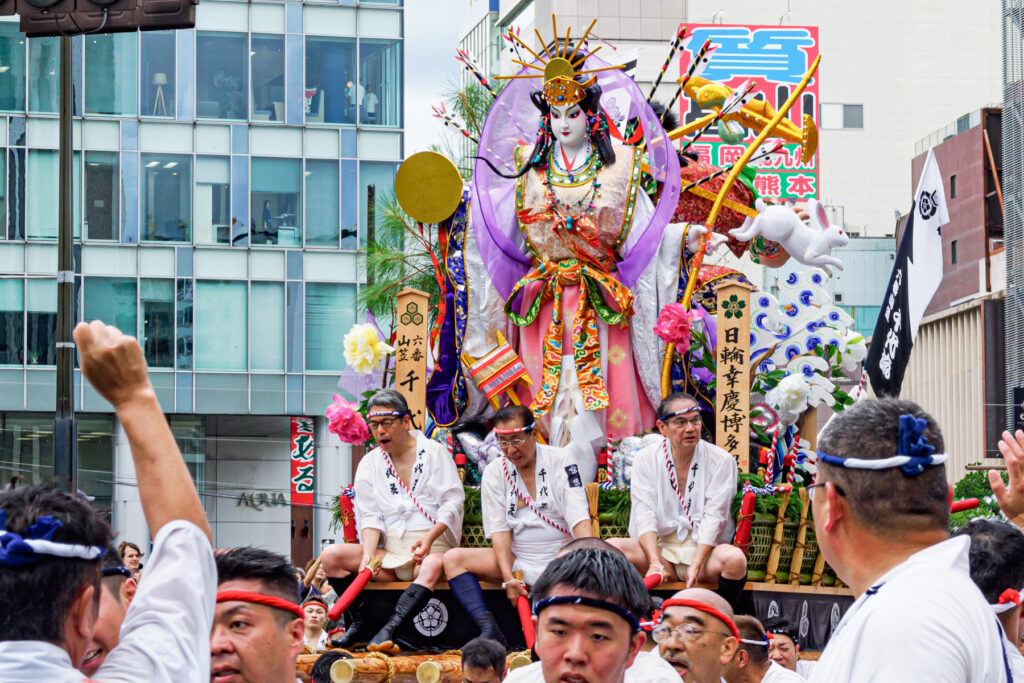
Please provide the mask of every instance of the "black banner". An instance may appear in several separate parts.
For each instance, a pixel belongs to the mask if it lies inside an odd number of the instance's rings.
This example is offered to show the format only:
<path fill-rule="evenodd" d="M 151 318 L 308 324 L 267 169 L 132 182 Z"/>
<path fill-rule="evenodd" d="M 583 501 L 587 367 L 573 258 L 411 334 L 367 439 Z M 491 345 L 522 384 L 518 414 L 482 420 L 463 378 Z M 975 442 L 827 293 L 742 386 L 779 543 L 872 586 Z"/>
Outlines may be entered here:
<path fill-rule="evenodd" d="M 769 618 L 783 616 L 797 625 L 801 649 L 807 651 L 819 651 L 823 650 L 837 625 L 854 600 L 852 596 L 824 594 L 805 592 L 797 593 L 781 592 L 753 591 L 753 598 L 756 617 L 763 623 Z"/>
<path fill-rule="evenodd" d="M 873 391 L 877 397 L 898 397 L 913 344 L 912 338 L 908 289 L 910 271 L 913 267 L 913 238 L 916 203 L 911 209 L 904 234 L 901 241 L 864 364 Z"/>

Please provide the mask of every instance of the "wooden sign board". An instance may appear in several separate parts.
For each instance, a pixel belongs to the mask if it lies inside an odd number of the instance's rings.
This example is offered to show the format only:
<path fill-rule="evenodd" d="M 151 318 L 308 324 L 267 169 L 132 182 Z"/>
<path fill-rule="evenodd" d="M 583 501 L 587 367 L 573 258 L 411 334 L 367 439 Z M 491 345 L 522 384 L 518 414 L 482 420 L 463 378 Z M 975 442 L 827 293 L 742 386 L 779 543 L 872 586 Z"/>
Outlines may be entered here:
<path fill-rule="evenodd" d="M 396 362 L 395 387 L 406 399 L 409 405 L 414 427 L 422 430 L 425 425 L 425 396 L 428 340 L 429 327 L 428 322 L 429 296 L 421 291 L 405 287 L 397 294 L 397 329 L 394 347 Z"/>
<path fill-rule="evenodd" d="M 716 356 L 717 365 L 716 398 L 716 445 L 736 456 L 741 473 L 749 471 L 749 446 L 750 416 L 749 412 L 750 374 L 750 293 L 754 287 L 740 282 L 726 282 L 717 287 L 717 318 L 718 334 Z"/>

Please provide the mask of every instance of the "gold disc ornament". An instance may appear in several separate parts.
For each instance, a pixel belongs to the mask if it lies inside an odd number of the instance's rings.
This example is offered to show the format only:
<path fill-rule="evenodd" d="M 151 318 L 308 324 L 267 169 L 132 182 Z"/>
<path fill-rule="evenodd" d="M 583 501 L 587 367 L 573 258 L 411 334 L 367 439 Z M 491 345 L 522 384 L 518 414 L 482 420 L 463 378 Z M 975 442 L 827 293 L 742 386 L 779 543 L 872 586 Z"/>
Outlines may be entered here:
<path fill-rule="evenodd" d="M 451 217 L 458 207 L 462 197 L 463 185 L 462 179 L 453 162 L 441 154 L 429 150 L 412 155 L 403 162 L 397 172 L 394 185 L 396 198 L 404 211 L 415 220 L 422 223 L 439 223 Z"/>

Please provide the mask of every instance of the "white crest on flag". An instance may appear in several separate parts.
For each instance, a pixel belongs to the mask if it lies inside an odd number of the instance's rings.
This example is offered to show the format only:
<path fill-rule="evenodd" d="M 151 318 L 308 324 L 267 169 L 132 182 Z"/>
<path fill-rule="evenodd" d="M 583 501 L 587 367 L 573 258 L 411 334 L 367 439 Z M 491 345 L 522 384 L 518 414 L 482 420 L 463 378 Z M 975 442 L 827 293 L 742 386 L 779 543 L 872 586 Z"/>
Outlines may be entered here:
<path fill-rule="evenodd" d="M 908 299 L 912 340 L 916 339 L 917 329 L 927 307 L 940 284 L 943 276 L 942 240 L 939 228 L 949 222 L 942 176 L 934 155 L 934 151 L 930 149 L 914 196 L 913 237 L 913 256 L 907 272 Z"/>

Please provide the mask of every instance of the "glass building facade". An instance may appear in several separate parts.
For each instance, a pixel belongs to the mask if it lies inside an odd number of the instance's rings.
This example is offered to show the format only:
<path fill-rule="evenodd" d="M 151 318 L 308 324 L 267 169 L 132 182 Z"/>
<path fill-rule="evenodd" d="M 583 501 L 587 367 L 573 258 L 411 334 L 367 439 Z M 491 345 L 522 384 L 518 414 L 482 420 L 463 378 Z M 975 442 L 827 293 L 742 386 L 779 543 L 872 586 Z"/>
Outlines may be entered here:
<path fill-rule="evenodd" d="M 341 339 L 356 318 L 356 298 L 360 284 L 357 249 L 365 240 L 374 195 L 390 192 L 403 149 L 403 8 L 398 0 L 319 2 L 241 2 L 202 0 L 194 30 L 92 35 L 74 37 L 74 208 L 76 319 L 100 319 L 139 336 L 158 396 L 198 477 L 210 439 L 212 416 L 322 415 L 344 368 Z M 30 481 L 52 478 L 52 412 L 54 408 L 58 199 L 58 38 L 24 38 L 15 17 L 0 17 L 0 461 L 3 483 L 18 475 Z M 79 427 L 82 488 L 102 505 L 111 506 L 117 425 L 109 406 L 76 376 L 76 407 L 85 414 Z"/>

